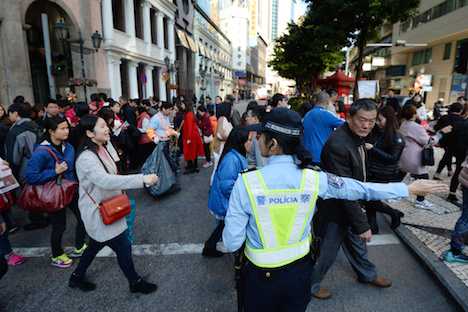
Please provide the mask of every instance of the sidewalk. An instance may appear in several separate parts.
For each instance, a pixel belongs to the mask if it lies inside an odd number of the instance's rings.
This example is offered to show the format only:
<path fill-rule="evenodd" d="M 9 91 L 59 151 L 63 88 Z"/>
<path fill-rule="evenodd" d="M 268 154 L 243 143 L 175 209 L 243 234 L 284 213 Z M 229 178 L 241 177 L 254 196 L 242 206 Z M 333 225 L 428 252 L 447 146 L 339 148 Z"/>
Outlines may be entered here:
<path fill-rule="evenodd" d="M 430 210 L 415 208 L 414 203 L 416 196 L 411 196 L 396 203 L 389 203 L 390 206 L 403 212 L 406 215 L 402 219 L 402 225 L 395 230 L 396 234 L 411 248 L 420 259 L 435 276 L 451 296 L 456 300 L 463 310 L 468 311 L 468 264 L 456 263 L 450 263 L 443 261 L 444 253 L 450 248 L 449 244 L 453 230 L 458 219 L 461 215 L 461 209 L 446 200 L 449 192 L 427 196 L 426 199 L 435 206 Z M 440 148 L 436 148 L 435 153 L 436 164 L 428 168 L 430 177 L 432 178 L 437 168 L 439 161 L 445 151 Z M 443 182 L 449 184 L 451 177 L 447 177 L 446 167 L 442 172 L 441 176 L 445 180 Z M 459 202 L 462 203 L 462 195 L 461 190 L 457 190 L 457 195 Z M 409 175 L 405 178 L 404 182 L 408 183 Z M 456 170 L 454 164 L 452 170 Z"/>

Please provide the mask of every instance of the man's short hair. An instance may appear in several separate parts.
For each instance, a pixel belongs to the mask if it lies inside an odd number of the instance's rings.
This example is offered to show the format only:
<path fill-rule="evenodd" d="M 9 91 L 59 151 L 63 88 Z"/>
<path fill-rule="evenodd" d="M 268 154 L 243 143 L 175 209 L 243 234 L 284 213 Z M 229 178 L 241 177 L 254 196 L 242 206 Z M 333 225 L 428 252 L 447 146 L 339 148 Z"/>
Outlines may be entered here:
<path fill-rule="evenodd" d="M 198 110 L 202 112 L 206 112 L 206 107 L 202 105 L 201 105 L 197 107 L 197 111 Z"/>
<path fill-rule="evenodd" d="M 395 89 L 391 88 L 387 90 L 387 92 L 391 91 L 391 92 L 395 93 Z"/>
<path fill-rule="evenodd" d="M 259 122 L 263 122 L 264 119 L 266 115 L 266 108 L 262 106 L 257 105 L 249 109 L 251 112 L 252 117 L 257 117 L 259 121 Z"/>
<path fill-rule="evenodd" d="M 322 105 L 326 103 L 332 95 L 332 94 L 329 93 L 330 90 L 326 92 L 324 91 L 319 92 L 316 96 L 316 102 L 315 100 L 316 105 Z"/>
<path fill-rule="evenodd" d="M 123 101 L 128 101 L 128 97 L 126 95 L 122 95 L 121 97 L 120 95 L 120 99 Z"/>
<path fill-rule="evenodd" d="M 167 109 L 172 108 L 173 106 L 173 104 L 171 102 L 167 101 L 163 101 L 162 104 L 162 108 Z"/>
<path fill-rule="evenodd" d="M 463 109 L 463 108 L 462 104 L 455 102 L 457 103 L 452 103 L 449 108 L 449 112 L 457 113 L 462 111 Z"/>
<path fill-rule="evenodd" d="M 467 97 L 465 96 L 460 96 L 456 99 L 459 100 L 461 100 L 459 99 L 466 101 L 467 101 Z"/>
<path fill-rule="evenodd" d="M 10 113 L 17 112 L 20 118 L 30 118 L 31 116 L 31 108 L 29 104 L 21 103 L 14 103 L 9 107 L 8 112 Z"/>
<path fill-rule="evenodd" d="M 277 93 L 274 95 L 273 94 L 271 106 L 273 107 L 277 107 L 278 106 L 278 102 L 283 100 L 286 97 L 283 94 Z"/>
<path fill-rule="evenodd" d="M 45 105 L 43 105 L 47 108 L 49 104 L 57 104 L 58 106 L 58 102 L 56 100 L 52 99 L 48 98 L 50 99 L 48 99 L 45 101 Z"/>
<path fill-rule="evenodd" d="M 228 95 L 227 95 L 226 99 L 232 103 L 234 103 L 235 98 L 234 97 L 234 96 L 230 94 Z"/>
<path fill-rule="evenodd" d="M 211 97 L 210 96 L 206 96 L 205 99 L 205 100 L 210 99 L 211 102 Z"/>
<path fill-rule="evenodd" d="M 326 91 L 328 93 L 329 97 L 331 97 L 335 95 L 336 94 L 338 94 L 338 90 L 334 88 L 331 88 Z"/>
<path fill-rule="evenodd" d="M 25 101 L 25 100 L 24 96 L 18 95 L 18 97 L 17 95 L 13 101 L 13 103 L 24 103 Z"/>
<path fill-rule="evenodd" d="M 352 104 L 349 110 L 349 113 L 351 117 L 355 115 L 358 111 L 358 110 L 362 109 L 366 111 L 370 111 L 375 110 L 377 111 L 377 107 L 375 103 L 372 99 L 359 99 Z"/>
<path fill-rule="evenodd" d="M 145 99 L 146 100 L 142 100 L 141 103 L 143 106 L 151 106 L 151 104 L 149 100 Z"/>

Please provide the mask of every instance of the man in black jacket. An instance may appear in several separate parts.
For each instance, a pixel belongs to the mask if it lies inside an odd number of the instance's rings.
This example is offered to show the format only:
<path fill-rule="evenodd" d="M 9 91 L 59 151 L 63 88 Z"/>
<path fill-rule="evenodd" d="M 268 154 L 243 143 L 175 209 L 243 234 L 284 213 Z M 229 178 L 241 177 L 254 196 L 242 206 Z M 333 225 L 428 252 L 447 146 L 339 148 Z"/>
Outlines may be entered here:
<path fill-rule="evenodd" d="M 332 265 L 341 246 L 344 252 L 357 275 L 360 282 L 367 283 L 382 287 L 387 287 L 391 285 L 391 281 L 377 276 L 376 268 L 368 259 L 366 242 L 370 242 L 372 233 L 369 226 L 366 214 L 361 210 L 361 205 L 358 201 L 334 200 L 321 201 L 318 206 L 320 217 L 316 233 L 322 240 L 321 254 L 312 276 L 312 286 L 311 291 L 313 296 L 320 299 L 328 299 L 332 293 L 319 285 Z M 367 178 L 365 138 L 374 127 L 377 115 L 377 108 L 374 101 L 362 99 L 353 103 L 347 116 L 347 122 L 338 128 L 329 138 L 323 147 L 321 156 L 323 169 L 328 172 L 344 177 L 353 178 L 365 182 Z"/>

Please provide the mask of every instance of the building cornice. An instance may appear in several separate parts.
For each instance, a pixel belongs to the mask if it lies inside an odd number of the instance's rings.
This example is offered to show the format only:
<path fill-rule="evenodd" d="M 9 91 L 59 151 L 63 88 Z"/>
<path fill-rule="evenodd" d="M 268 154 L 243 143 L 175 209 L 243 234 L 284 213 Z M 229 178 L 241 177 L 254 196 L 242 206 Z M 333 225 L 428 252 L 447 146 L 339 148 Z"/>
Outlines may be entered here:
<path fill-rule="evenodd" d="M 154 0 L 150 0 L 146 1 L 148 2 L 154 6 L 155 8 L 160 9 L 162 8 L 168 11 L 168 12 L 172 12 L 172 16 L 174 16 L 176 9 L 177 11 L 177 6 L 170 1 Z"/>
<path fill-rule="evenodd" d="M 194 7 L 198 13 L 199 12 L 205 19 L 210 25 L 214 28 L 227 40 L 230 45 L 231 43 L 231 41 L 221 30 L 211 19 L 203 10 L 197 3 L 194 3 Z"/>

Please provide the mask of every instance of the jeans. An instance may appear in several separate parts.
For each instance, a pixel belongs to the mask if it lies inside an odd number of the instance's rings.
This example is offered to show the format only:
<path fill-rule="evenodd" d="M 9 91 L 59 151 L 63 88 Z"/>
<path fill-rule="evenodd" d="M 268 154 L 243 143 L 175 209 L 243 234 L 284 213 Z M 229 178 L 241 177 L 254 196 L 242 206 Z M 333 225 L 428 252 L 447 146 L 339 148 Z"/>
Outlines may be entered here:
<path fill-rule="evenodd" d="M 1 212 L 1 215 L 5 222 L 7 227 L 7 231 L 11 230 L 15 225 L 15 222 L 13 216 L 12 209 L 10 208 Z"/>
<path fill-rule="evenodd" d="M 140 278 L 135 270 L 132 258 L 131 249 L 131 244 L 124 231 L 122 234 L 106 242 L 100 243 L 91 238 L 88 246 L 85 250 L 74 273 L 78 277 L 82 277 L 85 275 L 86 271 L 98 252 L 105 246 L 109 246 L 117 255 L 118 264 L 132 286 L 138 282 Z"/>
<path fill-rule="evenodd" d="M 465 242 L 468 237 L 468 188 L 462 186 L 463 198 L 462 214 L 456 223 L 455 227 L 450 244 L 455 249 L 461 250 Z"/>
<path fill-rule="evenodd" d="M 1 235 L 0 236 L 0 249 L 2 253 L 2 255 L 7 255 L 12 251 L 9 239 L 8 238 L 8 230 L 7 230 Z"/>
<path fill-rule="evenodd" d="M 63 234 L 66 228 L 66 208 L 57 211 L 48 213 L 52 224 L 51 242 L 52 253 L 53 257 L 58 257 L 64 253 L 62 246 L 61 246 Z M 77 204 L 78 198 L 78 194 L 77 192 L 74 198 L 68 207 L 74 214 L 77 220 L 76 232 L 75 239 L 75 246 L 78 250 L 83 246 L 86 234 L 79 210 Z"/>
<path fill-rule="evenodd" d="M 222 235 L 222 232 L 224 228 L 224 220 L 220 220 L 218 225 L 212 233 L 208 240 L 206 242 L 207 246 L 214 248 L 216 248 L 216 245 L 217 243 L 220 239 Z"/>

